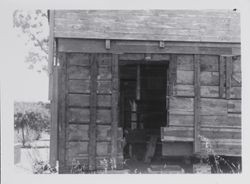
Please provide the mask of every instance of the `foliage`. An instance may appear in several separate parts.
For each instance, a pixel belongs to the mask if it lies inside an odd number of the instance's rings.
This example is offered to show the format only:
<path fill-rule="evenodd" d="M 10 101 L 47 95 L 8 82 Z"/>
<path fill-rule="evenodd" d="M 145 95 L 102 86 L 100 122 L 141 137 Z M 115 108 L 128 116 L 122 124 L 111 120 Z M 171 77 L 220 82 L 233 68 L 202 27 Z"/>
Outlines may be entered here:
<path fill-rule="evenodd" d="M 26 40 L 26 45 L 29 45 L 31 48 L 26 58 L 26 62 L 29 64 L 29 68 L 32 69 L 36 66 L 39 66 L 37 70 L 39 72 L 43 71 L 47 71 L 48 51 L 48 33 L 49 31 L 47 11 L 43 10 L 34 10 L 30 11 L 20 10 L 16 10 L 13 14 L 13 25 Z"/>
<path fill-rule="evenodd" d="M 47 163 L 46 163 L 43 161 L 36 161 L 35 163 L 34 161 L 33 168 L 33 173 L 36 174 L 50 174 L 57 173 L 57 169 L 53 167 L 52 167 Z"/>
<path fill-rule="evenodd" d="M 21 102 L 19 103 L 15 103 L 14 123 L 14 127 L 17 131 L 21 130 L 22 136 L 22 142 L 24 147 L 26 145 L 25 144 L 31 137 L 34 131 L 37 134 L 35 138 L 35 139 L 39 139 L 42 132 L 45 131 L 49 131 L 50 125 L 50 121 L 49 110 L 47 104 L 39 103 L 27 103 Z"/>
<path fill-rule="evenodd" d="M 45 130 L 48 130 L 49 126 L 49 117 L 40 113 L 36 112 L 25 112 L 24 114 L 22 113 L 18 113 L 14 115 L 15 123 L 15 129 L 19 129 L 23 127 L 29 127 L 29 128 L 38 132 L 41 132 Z"/>

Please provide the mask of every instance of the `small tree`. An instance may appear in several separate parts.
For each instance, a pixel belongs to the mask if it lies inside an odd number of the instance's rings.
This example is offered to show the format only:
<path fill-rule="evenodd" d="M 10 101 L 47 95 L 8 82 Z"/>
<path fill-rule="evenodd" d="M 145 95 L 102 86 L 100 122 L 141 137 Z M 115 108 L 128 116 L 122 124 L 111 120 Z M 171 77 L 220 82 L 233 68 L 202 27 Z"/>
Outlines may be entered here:
<path fill-rule="evenodd" d="M 15 125 L 14 123 L 14 127 L 19 133 L 20 128 L 22 132 L 22 144 L 24 147 L 26 142 L 25 139 L 24 129 L 27 125 L 27 116 L 26 116 L 22 113 L 17 113 L 14 115 L 14 119 Z"/>
<path fill-rule="evenodd" d="M 15 129 L 19 132 L 20 128 L 22 132 L 22 144 L 24 147 L 26 142 L 25 135 L 25 129 L 27 130 L 29 129 L 34 130 L 37 134 L 36 140 L 40 138 L 41 134 L 41 132 L 49 129 L 49 117 L 46 115 L 39 112 L 31 112 L 33 111 L 28 112 L 26 111 L 25 113 L 21 113 L 19 112 L 14 114 L 15 124 Z"/>

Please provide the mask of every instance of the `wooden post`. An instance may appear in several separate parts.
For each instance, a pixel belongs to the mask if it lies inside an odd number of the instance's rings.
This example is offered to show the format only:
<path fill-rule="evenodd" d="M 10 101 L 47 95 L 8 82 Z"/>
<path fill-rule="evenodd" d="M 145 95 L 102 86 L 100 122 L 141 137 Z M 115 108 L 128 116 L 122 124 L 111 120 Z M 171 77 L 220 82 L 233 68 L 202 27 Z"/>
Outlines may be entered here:
<path fill-rule="evenodd" d="M 96 168 L 96 127 L 97 103 L 97 58 L 96 54 L 92 54 L 91 57 L 91 73 L 90 92 L 90 117 L 89 136 L 89 159 L 89 170 L 95 170 Z"/>
<path fill-rule="evenodd" d="M 66 165 L 66 158 L 65 154 L 66 142 L 66 127 L 67 129 L 66 122 L 66 98 L 67 90 L 66 85 L 67 85 L 66 66 L 66 62 L 67 58 L 66 57 L 66 53 L 59 53 L 58 56 L 59 63 L 58 70 L 58 127 L 59 136 L 58 146 L 59 144 L 58 152 L 59 168 L 59 173 L 61 169 L 62 171 Z"/>
<path fill-rule="evenodd" d="M 194 55 L 194 90 L 195 94 L 194 99 L 194 153 L 196 153 L 200 152 L 200 132 L 200 96 L 200 60 L 199 55 Z"/>
<path fill-rule="evenodd" d="M 50 137 L 50 165 L 53 167 L 55 167 L 58 156 L 58 70 L 56 65 L 53 72 L 53 91 L 50 109 L 51 109 L 51 120 Z"/>
<path fill-rule="evenodd" d="M 117 138 L 118 126 L 118 97 L 119 85 L 118 66 L 118 56 L 117 54 L 113 54 L 112 57 L 112 119 L 111 130 L 112 134 L 111 144 L 111 157 L 113 161 L 112 163 L 115 164 L 111 167 L 116 168 L 117 166 L 116 167 L 117 162 L 117 146 L 118 142 Z"/>
<path fill-rule="evenodd" d="M 230 56 L 231 57 L 226 57 L 226 99 L 230 99 L 230 95 L 231 83 L 232 67 L 232 57 Z"/>
<path fill-rule="evenodd" d="M 220 56 L 219 63 L 219 78 L 220 82 L 219 83 L 220 87 L 219 85 L 219 97 L 222 98 L 223 98 L 223 95 L 225 91 L 225 58 L 224 56 Z"/>

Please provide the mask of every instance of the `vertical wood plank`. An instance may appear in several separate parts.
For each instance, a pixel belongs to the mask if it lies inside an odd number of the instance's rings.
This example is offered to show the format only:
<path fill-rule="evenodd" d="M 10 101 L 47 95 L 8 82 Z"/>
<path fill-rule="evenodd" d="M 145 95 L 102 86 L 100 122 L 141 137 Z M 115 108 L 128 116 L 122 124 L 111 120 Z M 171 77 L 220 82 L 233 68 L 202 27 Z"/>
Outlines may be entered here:
<path fill-rule="evenodd" d="M 173 54 L 171 56 L 170 62 L 170 66 L 169 70 L 170 69 L 169 71 L 171 72 L 170 77 L 170 87 L 169 85 L 170 89 L 170 95 L 174 95 L 174 87 L 176 83 L 176 79 L 177 71 L 176 72 L 177 68 L 177 55 Z"/>
<path fill-rule="evenodd" d="M 166 124 L 164 125 L 168 126 L 169 124 L 169 106 L 170 90 L 170 86 L 171 72 L 170 68 L 171 62 L 169 62 L 168 65 L 166 76 L 167 80 L 166 91 L 166 116 L 167 114 L 166 120 Z"/>
<path fill-rule="evenodd" d="M 66 86 L 67 82 L 66 69 L 66 62 L 67 58 L 66 57 L 66 53 L 59 53 L 58 57 L 59 61 L 58 72 L 58 97 L 58 114 L 59 142 L 59 147 L 58 151 L 59 151 L 58 155 L 59 163 L 59 172 L 65 168 L 66 166 L 66 103 Z"/>
<path fill-rule="evenodd" d="M 50 13 L 49 20 L 49 26 L 50 30 L 49 35 L 49 50 L 48 57 L 49 65 L 48 63 L 49 77 L 49 92 L 47 93 L 49 93 L 48 97 L 49 95 L 49 100 L 52 100 L 53 96 L 53 69 L 54 53 L 54 10 L 49 10 L 49 15 Z"/>
<path fill-rule="evenodd" d="M 114 167 L 115 168 L 116 168 L 117 160 L 117 146 L 118 142 L 117 138 L 118 126 L 118 97 L 119 85 L 118 66 L 118 56 L 117 54 L 113 54 L 112 57 L 112 120 L 111 129 L 112 133 L 111 146 L 111 158 L 113 159 Z"/>
<path fill-rule="evenodd" d="M 223 96 L 225 89 L 225 57 L 221 56 L 220 55 L 219 66 L 219 81 L 220 79 L 219 86 L 220 84 L 219 89 L 219 97 L 222 98 L 223 98 Z"/>
<path fill-rule="evenodd" d="M 97 66 L 97 59 L 98 59 L 96 54 L 91 54 L 91 73 L 90 92 L 90 117 L 89 136 L 90 140 L 89 141 L 89 170 L 95 170 L 96 168 L 96 121 L 97 111 L 96 106 L 97 108 L 97 71 L 98 73 Z"/>
<path fill-rule="evenodd" d="M 230 95 L 231 83 L 232 67 L 232 57 L 226 57 L 226 99 L 230 99 Z"/>
<path fill-rule="evenodd" d="M 51 119 L 50 138 L 50 159 L 49 161 L 51 166 L 54 167 L 56 166 L 56 162 L 58 157 L 58 120 L 58 70 L 56 65 L 53 72 L 53 91 L 52 96 L 50 110 L 51 108 Z"/>
<path fill-rule="evenodd" d="M 139 100 L 140 100 L 140 96 L 141 88 L 140 90 L 141 83 L 140 85 L 141 80 L 140 82 L 141 78 L 140 77 L 141 69 L 140 64 L 138 64 L 137 67 L 137 71 L 136 86 L 136 99 Z"/>
<path fill-rule="evenodd" d="M 194 153 L 196 153 L 200 152 L 200 136 L 199 138 L 200 132 L 200 56 L 198 55 L 194 55 L 194 90 L 195 94 L 194 101 Z"/>

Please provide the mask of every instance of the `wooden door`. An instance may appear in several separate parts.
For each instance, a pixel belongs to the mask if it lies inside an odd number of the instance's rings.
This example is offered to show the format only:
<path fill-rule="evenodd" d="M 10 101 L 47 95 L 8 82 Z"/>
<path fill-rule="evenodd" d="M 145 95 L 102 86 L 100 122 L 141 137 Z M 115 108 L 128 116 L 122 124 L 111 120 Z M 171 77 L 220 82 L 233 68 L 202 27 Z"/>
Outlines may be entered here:
<path fill-rule="evenodd" d="M 95 170 L 104 166 L 102 164 L 102 160 L 106 159 L 113 163 L 113 167 L 118 167 L 117 157 L 123 155 L 118 153 L 122 152 L 121 147 L 121 142 L 122 136 L 118 128 L 118 71 L 118 60 L 116 55 L 108 54 L 90 54 L 68 53 L 60 53 L 59 55 L 62 65 L 62 73 L 60 77 L 61 80 L 59 84 L 61 86 L 60 95 L 59 136 L 59 159 L 61 170 L 69 170 L 78 160 L 88 170 Z"/>

